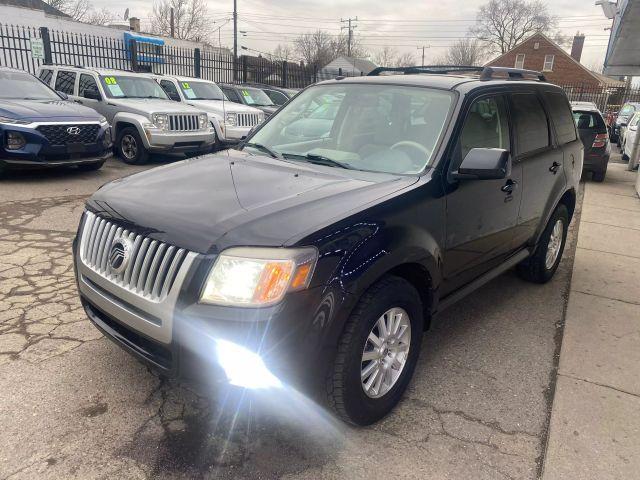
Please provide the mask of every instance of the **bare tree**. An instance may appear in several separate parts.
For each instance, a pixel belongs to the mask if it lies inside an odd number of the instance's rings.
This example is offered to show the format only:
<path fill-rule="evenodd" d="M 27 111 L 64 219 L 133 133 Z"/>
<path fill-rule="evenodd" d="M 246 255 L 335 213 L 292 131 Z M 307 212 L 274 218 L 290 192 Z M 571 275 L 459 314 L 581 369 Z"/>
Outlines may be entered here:
<path fill-rule="evenodd" d="M 92 10 L 89 12 L 85 21 L 90 24 L 97 25 L 106 25 L 110 23 L 115 19 L 115 15 L 110 11 L 104 8 L 100 10 Z"/>
<path fill-rule="evenodd" d="M 379 66 L 390 67 L 396 65 L 396 60 L 398 56 L 398 52 L 394 48 L 387 46 L 386 46 L 373 54 L 372 59 L 373 63 Z"/>
<path fill-rule="evenodd" d="M 347 35 L 343 35 L 333 36 L 325 31 L 321 30 L 301 35 L 295 39 L 294 44 L 295 51 L 301 60 L 307 64 L 322 67 L 342 55 L 347 55 L 348 47 L 348 39 Z M 353 35 L 351 46 L 351 56 L 361 58 L 368 56 L 366 50 L 361 46 L 357 37 Z"/>
<path fill-rule="evenodd" d="M 157 34 L 168 36 L 171 34 L 171 10 L 173 7 L 174 15 L 174 34 L 176 38 L 193 41 L 205 42 L 207 38 L 212 32 L 212 23 L 208 17 L 208 9 L 206 4 L 206 0 L 159 0 L 154 3 L 151 19 L 152 31 Z"/>
<path fill-rule="evenodd" d="M 278 44 L 273 51 L 271 55 L 273 59 L 280 61 L 292 61 L 295 56 L 293 50 L 290 45 L 286 44 Z"/>
<path fill-rule="evenodd" d="M 443 56 L 438 59 L 437 63 L 445 65 L 456 65 L 477 66 L 482 65 L 487 58 L 487 50 L 485 46 L 476 39 L 468 38 L 464 38 L 456 41 L 446 52 Z"/>
<path fill-rule="evenodd" d="M 397 67 L 410 66 L 415 66 L 416 64 L 416 59 L 414 54 L 412 53 L 407 52 L 397 57 L 393 65 Z"/>
<path fill-rule="evenodd" d="M 44 0 L 51 6 L 59 10 L 73 18 L 75 20 L 96 25 L 104 25 L 112 21 L 116 17 L 113 13 L 104 8 L 100 10 L 95 10 L 89 0 Z"/>
<path fill-rule="evenodd" d="M 481 6 L 477 13 L 476 24 L 470 31 L 487 44 L 491 50 L 504 54 L 530 35 L 536 32 L 548 32 L 556 26 L 556 18 L 549 13 L 547 5 L 539 0 L 491 0 L 486 4 Z"/>

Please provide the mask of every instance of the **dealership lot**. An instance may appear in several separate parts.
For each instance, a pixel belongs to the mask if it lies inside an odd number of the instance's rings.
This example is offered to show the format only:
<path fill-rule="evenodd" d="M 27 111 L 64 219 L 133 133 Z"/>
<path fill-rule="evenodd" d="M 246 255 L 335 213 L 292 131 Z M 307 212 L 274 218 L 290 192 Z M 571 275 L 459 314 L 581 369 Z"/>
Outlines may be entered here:
<path fill-rule="evenodd" d="M 510 271 L 445 312 L 425 339 L 418 369 L 404 400 L 388 418 L 370 428 L 351 429 L 335 421 L 295 395 L 276 399 L 244 397 L 222 389 L 208 394 L 161 379 L 106 339 L 87 320 L 76 295 L 70 248 L 84 199 L 104 182 L 150 167 L 131 167 L 111 158 L 100 172 L 26 172 L 13 174 L 0 181 L 0 352 L 0 474 L 0 478 L 190 478 L 198 475 L 207 478 L 375 478 L 394 475 L 403 478 L 535 478 L 539 472 L 555 378 L 555 367 L 575 245 L 574 219 L 567 249 L 556 278 L 545 286 L 526 284 Z"/>

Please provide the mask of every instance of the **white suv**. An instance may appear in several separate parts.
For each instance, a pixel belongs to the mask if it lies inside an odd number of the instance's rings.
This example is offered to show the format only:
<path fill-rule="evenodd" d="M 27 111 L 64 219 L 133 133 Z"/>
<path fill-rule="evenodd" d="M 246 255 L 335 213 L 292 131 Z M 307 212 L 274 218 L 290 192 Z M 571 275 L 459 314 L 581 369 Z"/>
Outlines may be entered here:
<path fill-rule="evenodd" d="M 145 74 L 119 70 L 107 70 L 98 68 L 44 65 L 38 69 L 38 77 L 57 91 L 64 94 L 76 102 L 92 108 L 103 115 L 112 126 L 117 153 L 126 163 L 135 164 L 145 163 L 150 153 L 177 153 L 194 154 L 209 153 L 212 149 L 215 139 L 214 129 L 211 125 L 211 119 L 204 110 L 195 108 L 189 105 L 178 105 L 170 100 L 162 88 Z"/>
<path fill-rule="evenodd" d="M 223 144 L 231 145 L 238 143 L 246 137 L 252 128 L 263 122 L 265 118 L 264 113 L 259 109 L 229 101 L 216 83 L 204 79 L 169 75 L 159 75 L 151 74 L 150 76 L 156 80 L 171 99 L 177 102 L 183 102 L 205 111 L 211 116 L 215 116 L 218 122 L 211 122 L 216 130 L 218 145 Z"/>

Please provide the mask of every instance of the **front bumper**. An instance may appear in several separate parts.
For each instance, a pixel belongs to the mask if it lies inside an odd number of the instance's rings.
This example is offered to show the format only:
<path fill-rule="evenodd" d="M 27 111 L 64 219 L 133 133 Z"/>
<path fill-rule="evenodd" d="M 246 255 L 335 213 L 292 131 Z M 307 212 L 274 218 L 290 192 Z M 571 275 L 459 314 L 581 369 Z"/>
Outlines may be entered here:
<path fill-rule="evenodd" d="M 74 242 L 74 260 L 81 301 L 91 322 L 109 338 L 142 361 L 161 371 L 167 376 L 205 382 L 226 379 L 217 359 L 216 340 L 226 340 L 259 354 L 266 365 L 278 378 L 298 384 L 308 384 L 324 377 L 325 369 L 331 363 L 341 328 L 355 302 L 352 296 L 331 288 L 318 287 L 288 295 L 283 302 L 275 306 L 257 309 L 239 308 L 200 304 L 198 297 L 203 280 L 209 269 L 211 259 L 193 253 L 179 273 L 179 277 L 165 301 L 158 303 L 147 301 L 115 284 L 88 268 L 77 255 L 77 242 Z"/>
<path fill-rule="evenodd" d="M 203 151 L 211 148 L 215 141 L 215 131 L 212 127 L 206 130 L 190 132 L 178 132 L 166 131 L 150 128 L 145 130 L 145 135 L 144 142 L 147 149 L 152 152 L 164 152 L 171 151 L 184 152 Z"/>
<path fill-rule="evenodd" d="M 224 130 L 224 139 L 225 143 L 232 144 L 236 144 L 245 139 L 251 130 L 252 127 L 244 127 L 230 126 L 226 126 Z"/>

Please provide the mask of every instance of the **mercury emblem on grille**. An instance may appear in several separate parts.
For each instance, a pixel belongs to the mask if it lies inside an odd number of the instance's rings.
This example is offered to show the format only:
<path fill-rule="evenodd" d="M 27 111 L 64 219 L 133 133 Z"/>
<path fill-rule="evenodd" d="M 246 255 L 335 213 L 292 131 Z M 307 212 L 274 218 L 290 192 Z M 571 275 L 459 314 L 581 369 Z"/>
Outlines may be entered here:
<path fill-rule="evenodd" d="M 132 248 L 131 242 L 127 239 L 123 237 L 119 237 L 114 239 L 110 247 L 108 261 L 111 272 L 116 275 L 122 273 L 126 268 L 129 262 Z"/>
<path fill-rule="evenodd" d="M 71 126 L 66 129 L 67 133 L 71 135 L 78 135 L 80 132 L 80 127 L 75 126 Z"/>

